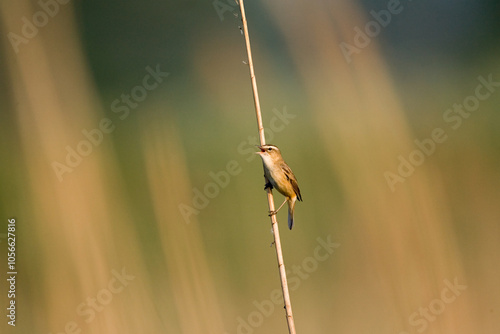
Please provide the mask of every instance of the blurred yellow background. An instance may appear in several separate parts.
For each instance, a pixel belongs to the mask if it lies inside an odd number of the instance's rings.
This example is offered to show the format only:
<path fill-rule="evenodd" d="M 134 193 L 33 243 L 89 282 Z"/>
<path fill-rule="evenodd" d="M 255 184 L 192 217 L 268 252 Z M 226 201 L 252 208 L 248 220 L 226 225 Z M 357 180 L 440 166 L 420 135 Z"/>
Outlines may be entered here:
<path fill-rule="evenodd" d="M 3 315 L 1 333 L 213 333 L 218 334 L 283 333 L 287 331 L 265 192 L 261 160 L 253 153 L 258 136 L 238 7 L 231 1 L 95 1 L 21 0 L 0 2 L 0 89 L 1 215 L 0 240 L 2 277 L 7 271 L 7 219 L 16 218 L 17 304 L 16 327 L 10 326 Z M 500 332 L 500 214 L 499 121 L 500 89 L 499 6 L 494 0 L 455 4 L 447 1 L 298 1 L 246 2 L 247 14 L 267 141 L 279 146 L 298 179 L 304 201 L 297 204 L 294 231 L 286 229 L 286 209 L 278 214 L 297 333 L 440 333 L 463 334 Z M 8 283 L 1 279 L 0 298 L 6 315 Z M 275 192 L 276 205 L 283 197 Z"/>

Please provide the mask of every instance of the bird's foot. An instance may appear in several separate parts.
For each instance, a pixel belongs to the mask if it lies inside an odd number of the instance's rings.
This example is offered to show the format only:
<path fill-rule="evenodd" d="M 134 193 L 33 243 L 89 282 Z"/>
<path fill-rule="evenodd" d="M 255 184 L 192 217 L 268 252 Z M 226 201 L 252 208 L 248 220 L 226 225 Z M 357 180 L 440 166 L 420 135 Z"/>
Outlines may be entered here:
<path fill-rule="evenodd" d="M 267 190 L 268 188 L 272 190 L 273 189 L 273 185 L 269 182 L 265 184 L 264 190 Z"/>

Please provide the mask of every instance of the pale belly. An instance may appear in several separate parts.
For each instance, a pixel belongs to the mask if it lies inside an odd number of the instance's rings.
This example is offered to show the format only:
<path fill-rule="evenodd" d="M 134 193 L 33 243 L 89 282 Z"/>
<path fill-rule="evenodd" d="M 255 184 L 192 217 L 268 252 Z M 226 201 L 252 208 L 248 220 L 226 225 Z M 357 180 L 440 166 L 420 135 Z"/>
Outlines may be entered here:
<path fill-rule="evenodd" d="M 294 194 L 293 188 L 290 182 L 283 176 L 278 173 L 273 172 L 266 169 L 265 174 L 266 178 L 270 181 L 274 188 L 280 192 L 280 193 L 286 197 L 290 197 L 286 194 Z"/>

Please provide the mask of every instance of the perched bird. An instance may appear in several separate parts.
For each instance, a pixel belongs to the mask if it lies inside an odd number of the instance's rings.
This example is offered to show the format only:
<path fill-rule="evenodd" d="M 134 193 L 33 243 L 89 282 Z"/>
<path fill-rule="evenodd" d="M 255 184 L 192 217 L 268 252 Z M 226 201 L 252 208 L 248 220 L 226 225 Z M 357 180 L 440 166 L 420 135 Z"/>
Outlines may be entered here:
<path fill-rule="evenodd" d="M 271 189 L 276 188 L 280 193 L 286 197 L 285 201 L 281 205 L 278 209 L 270 213 L 270 215 L 276 214 L 287 201 L 288 203 L 288 226 L 291 231 L 294 223 L 294 211 L 296 200 L 302 201 L 300 190 L 295 176 L 290 168 L 285 162 L 278 147 L 269 144 L 268 145 L 256 146 L 261 150 L 255 154 L 259 154 L 263 162 L 264 170 L 264 175 L 266 179 L 266 184 L 264 189 L 271 188 Z"/>

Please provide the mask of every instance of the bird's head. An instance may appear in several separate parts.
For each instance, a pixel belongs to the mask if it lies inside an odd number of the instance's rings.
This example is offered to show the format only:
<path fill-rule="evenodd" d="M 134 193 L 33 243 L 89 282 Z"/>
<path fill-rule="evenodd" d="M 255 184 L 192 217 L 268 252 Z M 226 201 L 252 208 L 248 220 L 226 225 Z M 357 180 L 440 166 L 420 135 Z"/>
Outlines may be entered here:
<path fill-rule="evenodd" d="M 256 146 L 261 150 L 259 152 L 255 152 L 255 153 L 260 155 L 263 160 L 268 160 L 275 161 L 281 159 L 281 153 L 278 147 L 274 145 L 268 144 L 260 146 Z"/>

